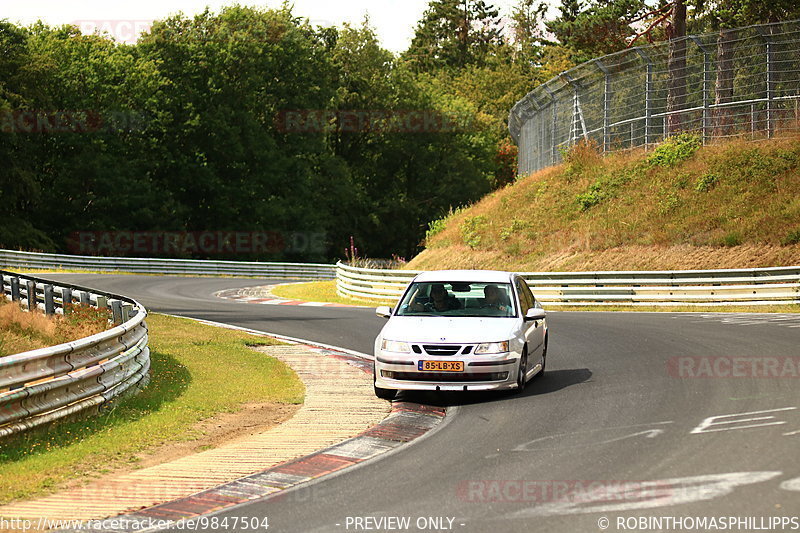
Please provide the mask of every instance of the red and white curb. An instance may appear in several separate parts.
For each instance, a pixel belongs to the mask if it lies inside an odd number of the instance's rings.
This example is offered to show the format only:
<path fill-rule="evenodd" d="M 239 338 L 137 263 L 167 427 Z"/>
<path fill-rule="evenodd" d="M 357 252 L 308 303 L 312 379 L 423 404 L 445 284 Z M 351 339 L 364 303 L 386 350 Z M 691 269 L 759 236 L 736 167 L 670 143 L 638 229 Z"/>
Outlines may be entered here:
<path fill-rule="evenodd" d="M 286 490 L 355 466 L 389 452 L 426 435 L 443 421 L 447 413 L 445 408 L 406 402 L 393 402 L 390 415 L 378 424 L 357 436 L 316 452 L 192 495 L 131 513 L 102 520 L 87 521 L 80 528 L 59 530 L 79 532 L 95 531 L 127 533 L 157 531 L 178 526 L 183 522 L 257 500 L 279 499 Z M 365 354 L 344 351 L 298 339 L 291 339 L 314 351 L 346 362 L 370 375 L 374 372 L 372 362 Z M 203 322 L 270 336 L 264 332 L 198 320 Z"/>

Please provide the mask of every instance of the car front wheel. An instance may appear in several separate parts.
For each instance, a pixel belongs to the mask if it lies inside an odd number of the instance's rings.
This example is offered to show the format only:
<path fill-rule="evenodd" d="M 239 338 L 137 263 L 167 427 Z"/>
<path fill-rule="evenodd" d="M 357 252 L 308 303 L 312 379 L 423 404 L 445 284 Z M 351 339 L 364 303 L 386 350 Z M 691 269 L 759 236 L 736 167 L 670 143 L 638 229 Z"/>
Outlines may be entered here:
<path fill-rule="evenodd" d="M 521 393 L 524 389 L 526 385 L 527 363 L 528 360 L 527 347 L 525 347 L 522 354 L 520 359 L 517 379 L 517 383 L 516 392 Z"/>
<path fill-rule="evenodd" d="M 544 345 L 542 355 L 541 370 L 537 373 L 535 377 L 541 377 L 545 374 L 546 362 L 548 343 L 548 339 L 545 335 Z"/>

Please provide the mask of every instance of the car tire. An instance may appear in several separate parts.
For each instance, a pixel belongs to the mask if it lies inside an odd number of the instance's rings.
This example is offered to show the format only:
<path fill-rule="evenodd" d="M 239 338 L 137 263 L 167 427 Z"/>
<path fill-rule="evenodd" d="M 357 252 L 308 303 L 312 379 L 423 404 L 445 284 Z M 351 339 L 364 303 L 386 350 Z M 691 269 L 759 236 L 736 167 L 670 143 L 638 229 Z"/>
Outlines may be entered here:
<path fill-rule="evenodd" d="M 395 399 L 397 391 L 392 389 L 387 389 L 378 387 L 375 385 L 376 377 L 376 370 L 373 366 L 373 382 L 374 392 L 377 397 L 384 400 L 391 401 Z"/>
<path fill-rule="evenodd" d="M 520 360 L 518 370 L 517 381 L 517 385 L 515 391 L 516 393 L 520 393 L 525 390 L 526 382 L 527 364 L 528 360 L 527 345 L 523 350 Z"/>

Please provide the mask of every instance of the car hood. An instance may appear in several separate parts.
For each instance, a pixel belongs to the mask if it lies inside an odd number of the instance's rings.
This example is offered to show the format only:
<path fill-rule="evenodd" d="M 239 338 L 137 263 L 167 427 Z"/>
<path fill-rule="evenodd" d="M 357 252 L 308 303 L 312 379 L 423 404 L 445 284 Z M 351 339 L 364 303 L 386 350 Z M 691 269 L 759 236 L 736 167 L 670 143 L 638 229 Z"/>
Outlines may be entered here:
<path fill-rule="evenodd" d="M 402 317 L 394 316 L 388 321 L 381 333 L 382 338 L 386 339 L 420 343 L 472 343 L 495 342 L 511 339 L 518 318 L 440 317 Z"/>

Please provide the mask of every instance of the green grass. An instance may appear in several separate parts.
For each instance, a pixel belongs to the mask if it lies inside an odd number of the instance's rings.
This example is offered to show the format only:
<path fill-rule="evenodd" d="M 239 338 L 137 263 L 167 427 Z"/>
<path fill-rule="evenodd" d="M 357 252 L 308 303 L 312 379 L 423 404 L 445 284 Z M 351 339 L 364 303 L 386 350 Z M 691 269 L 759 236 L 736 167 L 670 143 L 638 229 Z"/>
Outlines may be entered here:
<path fill-rule="evenodd" d="M 82 479 L 122 466 L 135 466 L 138 454 L 167 443 L 198 438 L 197 423 L 223 412 L 234 412 L 243 404 L 252 402 L 303 403 L 304 387 L 294 372 L 283 363 L 248 348 L 247 344 L 277 344 L 270 339 L 255 337 L 240 332 L 203 325 L 190 320 L 151 314 L 147 320 L 150 331 L 151 383 L 139 394 L 122 400 L 111 410 L 99 416 L 62 424 L 6 439 L 0 448 L 0 504 L 44 494 L 53 491 L 71 480 Z"/>
<path fill-rule="evenodd" d="M 383 301 L 373 300 L 364 300 L 342 297 L 337 294 L 336 289 L 336 281 L 327 281 L 296 283 L 284 284 L 276 286 L 270 292 L 277 297 L 312 302 L 322 302 L 365 306 L 394 305 L 397 300 L 387 300 Z"/>

